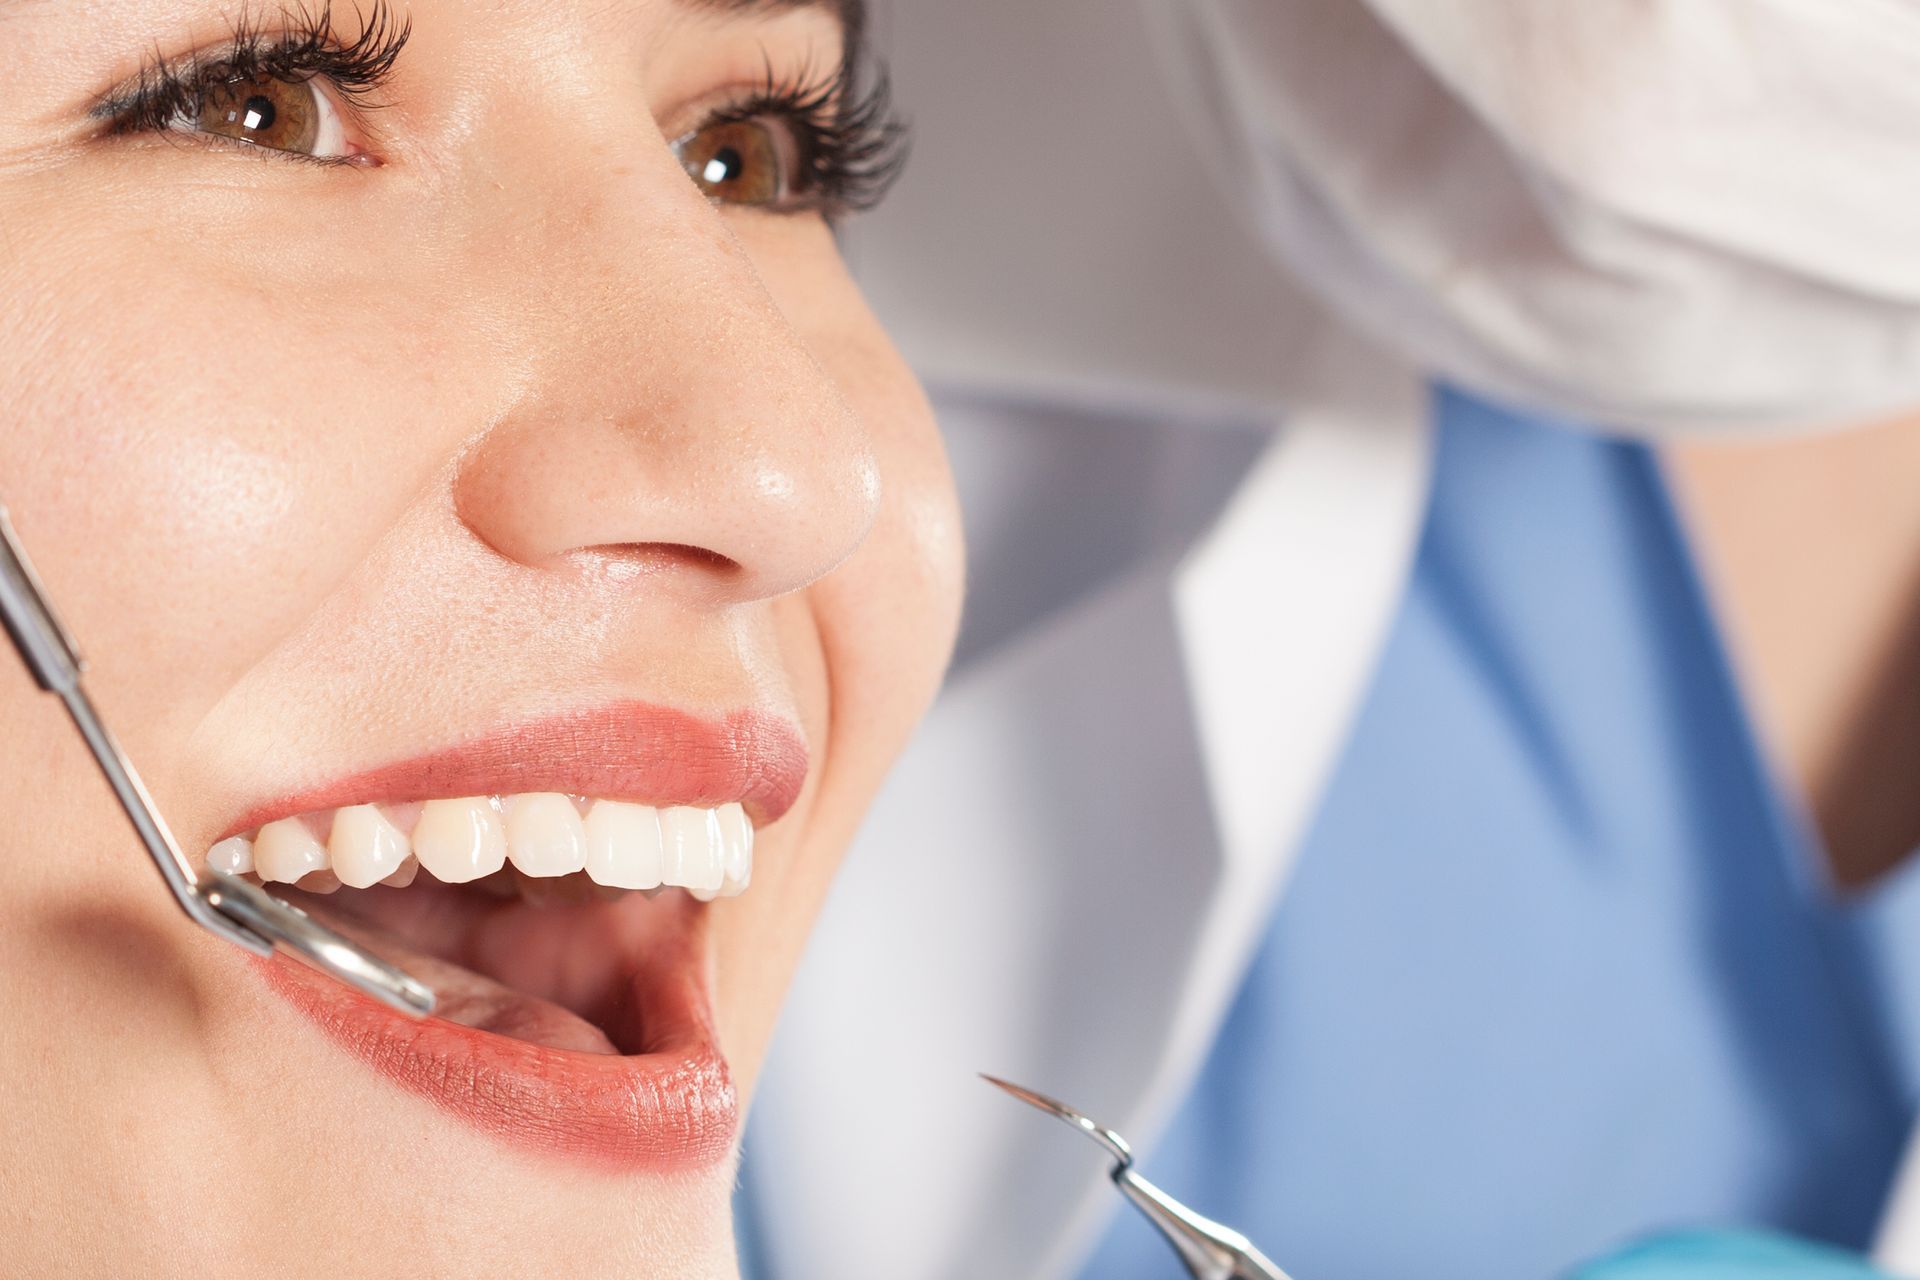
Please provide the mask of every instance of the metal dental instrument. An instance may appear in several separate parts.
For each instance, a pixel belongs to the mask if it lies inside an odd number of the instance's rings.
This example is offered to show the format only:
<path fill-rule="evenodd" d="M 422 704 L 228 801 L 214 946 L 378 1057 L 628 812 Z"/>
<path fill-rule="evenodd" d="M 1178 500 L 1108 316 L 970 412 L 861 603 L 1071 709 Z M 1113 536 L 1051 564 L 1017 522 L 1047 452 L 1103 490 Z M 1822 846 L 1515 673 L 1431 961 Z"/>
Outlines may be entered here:
<path fill-rule="evenodd" d="M 99 718 L 81 684 L 82 659 L 57 618 L 6 514 L 0 505 L 0 620 L 39 687 L 60 698 L 173 896 L 189 918 L 220 937 L 264 957 L 277 945 L 305 962 L 403 1012 L 421 1017 L 433 1011 L 436 997 L 427 986 L 253 884 L 217 871 L 196 871 L 175 842 L 133 766 Z"/>
<path fill-rule="evenodd" d="M 988 1074 L 981 1078 L 1021 1100 L 1064 1121 L 1099 1144 L 1116 1161 L 1110 1175 L 1114 1183 L 1167 1239 L 1192 1275 L 1200 1280 L 1289 1280 L 1285 1274 L 1254 1247 L 1244 1235 L 1193 1212 L 1133 1171 L 1131 1149 L 1122 1137 L 1058 1101 Z"/>

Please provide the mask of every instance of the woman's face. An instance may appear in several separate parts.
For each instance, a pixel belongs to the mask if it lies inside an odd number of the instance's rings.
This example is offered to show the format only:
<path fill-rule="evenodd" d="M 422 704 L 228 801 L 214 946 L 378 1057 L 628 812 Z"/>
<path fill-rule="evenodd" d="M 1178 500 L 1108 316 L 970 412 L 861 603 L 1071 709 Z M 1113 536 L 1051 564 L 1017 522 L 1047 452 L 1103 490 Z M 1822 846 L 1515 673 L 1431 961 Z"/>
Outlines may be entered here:
<path fill-rule="evenodd" d="M 861 194 L 865 126 L 829 101 L 851 17 L 832 0 L 412 0 L 387 13 L 341 4 L 313 42 L 299 10 L 221 0 L 0 0 L 0 493 L 90 665 L 89 686 L 190 856 L 238 834 L 224 854 L 309 890 L 418 870 L 412 884 L 290 894 L 435 984 L 450 1021 L 410 1022 L 289 961 L 259 962 L 184 921 L 53 701 L 0 668 L 0 1074 L 9 1084 L 0 1151 L 0 1241 L 19 1274 L 728 1274 L 733 1135 L 789 975 L 849 837 L 943 670 L 959 605 L 959 544 L 949 480 L 926 403 L 846 277 L 821 206 Z M 600 885 L 740 885 L 745 820 L 753 828 L 751 889 L 704 904 L 683 888 L 621 894 Z M 213 71 L 216 88 L 170 95 L 155 58 L 183 79 Z"/>

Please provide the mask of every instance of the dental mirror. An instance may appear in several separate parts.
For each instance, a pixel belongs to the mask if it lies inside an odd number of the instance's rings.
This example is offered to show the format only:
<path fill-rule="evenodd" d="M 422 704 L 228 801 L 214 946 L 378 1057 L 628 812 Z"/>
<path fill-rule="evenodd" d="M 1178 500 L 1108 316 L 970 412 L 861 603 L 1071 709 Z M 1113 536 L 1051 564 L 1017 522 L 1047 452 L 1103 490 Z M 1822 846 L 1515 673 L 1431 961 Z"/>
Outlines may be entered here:
<path fill-rule="evenodd" d="M 279 947 L 310 965 L 408 1015 L 425 1016 L 433 1011 L 436 996 L 426 985 L 253 884 L 214 870 L 196 871 L 157 812 L 136 770 L 101 720 L 80 682 L 85 664 L 57 618 L 4 509 L 0 505 L 0 620 L 38 686 L 60 698 L 172 895 L 191 920 L 220 937 L 263 957 Z"/>

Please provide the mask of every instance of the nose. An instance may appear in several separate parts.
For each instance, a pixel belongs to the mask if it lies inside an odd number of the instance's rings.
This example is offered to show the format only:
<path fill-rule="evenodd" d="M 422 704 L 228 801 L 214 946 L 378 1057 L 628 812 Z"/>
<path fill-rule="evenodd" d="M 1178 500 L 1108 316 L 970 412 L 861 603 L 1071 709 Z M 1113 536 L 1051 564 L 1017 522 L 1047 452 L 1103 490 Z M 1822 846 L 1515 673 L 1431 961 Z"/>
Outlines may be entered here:
<path fill-rule="evenodd" d="M 610 560 L 643 568 L 653 587 L 677 584 L 704 598 L 733 602 L 773 597 L 799 589 L 830 571 L 858 546 L 877 517 L 880 483 L 872 444 L 862 424 L 776 304 L 742 245 L 675 166 L 643 193 L 631 188 L 649 175 L 604 176 L 573 186 L 561 213 L 550 203 L 510 232 L 515 269 L 501 275 L 516 392 L 504 414 L 461 454 L 454 489 L 455 508 L 468 529 L 501 555 L 536 569 L 561 569 Z"/>

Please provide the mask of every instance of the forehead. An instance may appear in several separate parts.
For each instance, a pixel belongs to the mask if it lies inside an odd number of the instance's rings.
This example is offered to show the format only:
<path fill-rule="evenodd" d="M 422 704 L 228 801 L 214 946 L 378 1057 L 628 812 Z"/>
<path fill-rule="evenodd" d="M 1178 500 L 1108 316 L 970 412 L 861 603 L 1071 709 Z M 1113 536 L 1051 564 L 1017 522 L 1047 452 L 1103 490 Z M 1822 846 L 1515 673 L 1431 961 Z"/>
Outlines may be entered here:
<path fill-rule="evenodd" d="M 825 10 L 840 18 L 851 35 L 864 28 L 869 0 L 673 0 L 678 6 L 692 10 L 725 15 L 749 16 L 759 13 L 773 13 L 797 9 L 813 8 Z M 64 0 L 0 0 L 0 20 L 16 15 L 61 4 Z"/>
<path fill-rule="evenodd" d="M 675 0 L 686 7 L 726 13 L 743 14 L 781 11 L 802 8 L 821 8 L 843 16 L 850 16 L 852 10 L 865 8 L 866 0 Z"/>
<path fill-rule="evenodd" d="M 653 0 L 660 9 L 727 22 L 767 21 L 806 12 L 824 17 L 840 28 L 841 66 L 851 69 L 865 60 L 870 0 Z M 243 12 L 253 18 L 256 9 L 295 15 L 328 13 L 333 0 L 156 0 L 156 8 L 172 12 L 175 23 L 188 14 L 206 21 L 229 21 Z M 30 47 L 38 18 L 57 21 L 78 18 L 96 7 L 87 0 L 0 0 L 0 46 L 16 44 L 6 52 L 19 53 L 17 21 L 24 21 Z M 124 8 L 112 6 L 115 21 L 104 25 L 121 28 L 120 40 L 154 20 L 136 17 L 137 5 Z M 466 12 L 485 24 L 489 14 L 504 20 L 513 0 L 496 0 L 484 10 L 470 9 Z M 96 32 L 91 51 L 99 55 L 110 49 L 114 36 Z M 83 68 L 77 63 L 63 69 L 69 79 L 84 78 Z M 361 11 L 357 4 L 342 4 L 341 10 Z M 618 6 L 603 1 L 598 7 L 604 11 Z M 0 66 L 0 82 L 7 68 Z"/>
<path fill-rule="evenodd" d="M 857 55 L 867 23 L 869 0 L 672 0 L 677 6 L 693 11 L 732 16 L 764 15 L 802 9 L 814 9 L 824 11 L 838 18 L 844 30 L 845 46 L 850 58 Z M 0 0 L 1 9 L 8 0 Z"/>

